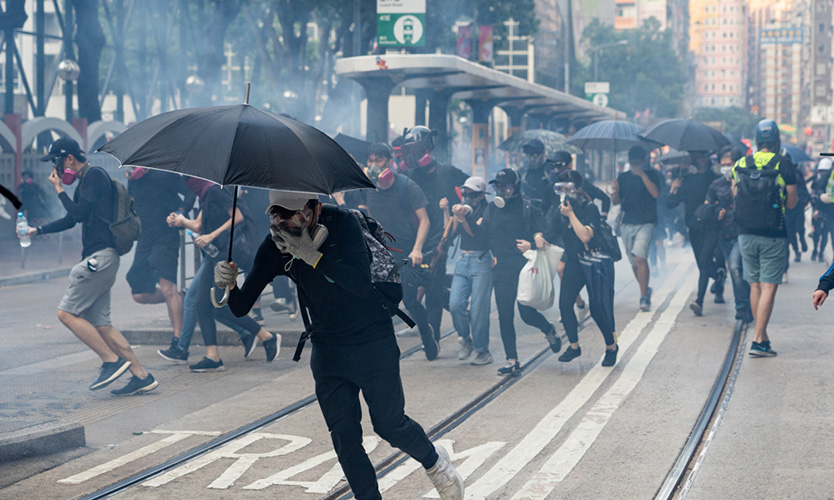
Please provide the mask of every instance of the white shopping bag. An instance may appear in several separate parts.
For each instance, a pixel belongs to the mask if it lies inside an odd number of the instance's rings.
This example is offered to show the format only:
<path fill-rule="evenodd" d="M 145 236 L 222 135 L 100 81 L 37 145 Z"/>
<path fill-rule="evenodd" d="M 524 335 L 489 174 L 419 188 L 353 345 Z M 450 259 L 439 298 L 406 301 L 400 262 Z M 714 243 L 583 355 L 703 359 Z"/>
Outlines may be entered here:
<path fill-rule="evenodd" d="M 523 254 L 529 260 L 520 272 L 518 285 L 517 300 L 520 304 L 540 310 L 546 310 L 553 306 L 555 299 L 555 289 L 553 283 L 554 278 L 557 273 L 557 267 L 564 250 L 551 244 L 545 250 L 529 250 Z"/>

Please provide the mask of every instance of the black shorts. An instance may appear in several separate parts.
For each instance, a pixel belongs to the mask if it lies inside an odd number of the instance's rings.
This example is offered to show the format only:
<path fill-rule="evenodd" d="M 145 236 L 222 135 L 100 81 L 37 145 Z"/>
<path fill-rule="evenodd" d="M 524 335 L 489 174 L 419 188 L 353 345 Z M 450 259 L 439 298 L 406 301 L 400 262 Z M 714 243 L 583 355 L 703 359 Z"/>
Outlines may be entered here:
<path fill-rule="evenodd" d="M 135 250 L 133 263 L 126 276 L 127 281 L 131 288 L 131 294 L 155 293 L 156 285 L 161 278 L 177 284 L 177 271 L 179 247 L 168 244 L 157 244 L 153 241 L 140 241 Z"/>

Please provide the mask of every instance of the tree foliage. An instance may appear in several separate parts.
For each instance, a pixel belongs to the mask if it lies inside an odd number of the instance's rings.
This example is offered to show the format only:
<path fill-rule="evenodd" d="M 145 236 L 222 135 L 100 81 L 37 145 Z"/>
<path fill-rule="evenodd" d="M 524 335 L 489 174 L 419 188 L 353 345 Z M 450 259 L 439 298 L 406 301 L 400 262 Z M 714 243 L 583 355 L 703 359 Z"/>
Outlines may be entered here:
<path fill-rule="evenodd" d="M 728 108 L 699 108 L 694 111 L 693 118 L 703 122 L 721 122 L 723 126 L 723 131 L 732 135 L 738 138 L 751 138 L 755 137 L 755 130 L 757 125 L 764 117 L 751 113 L 741 108 L 733 106 Z"/>

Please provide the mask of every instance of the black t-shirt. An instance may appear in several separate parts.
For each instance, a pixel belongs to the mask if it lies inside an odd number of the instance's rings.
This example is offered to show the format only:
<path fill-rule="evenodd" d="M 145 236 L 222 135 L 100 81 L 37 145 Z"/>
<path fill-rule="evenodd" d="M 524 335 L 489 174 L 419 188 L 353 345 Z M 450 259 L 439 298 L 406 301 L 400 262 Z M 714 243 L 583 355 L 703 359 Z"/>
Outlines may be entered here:
<path fill-rule="evenodd" d="M 200 207 L 202 214 L 202 221 L 201 234 L 208 234 L 216 230 L 228 221 L 231 217 L 230 213 L 233 205 L 233 193 L 226 188 L 222 188 L 218 185 L 212 184 L 200 199 Z M 211 242 L 218 248 L 222 255 L 228 252 L 229 236 L 229 232 L 227 229 Z"/>
<path fill-rule="evenodd" d="M 474 236 L 470 235 L 460 224 L 457 232 L 461 238 L 460 246 L 461 250 L 472 251 L 485 251 L 489 250 L 489 242 L 486 234 L 477 232 L 473 228 L 477 225 L 477 221 L 485 215 L 488 204 L 484 199 L 473 207 L 473 211 L 466 218 L 467 223 L 472 231 Z"/>
<path fill-rule="evenodd" d="M 591 200 L 574 198 L 569 199 L 576 215 L 579 220 L 583 225 L 591 227 L 595 235 L 589 243 L 588 248 L 593 249 L 598 247 L 596 235 L 599 229 L 599 224 L 601 220 L 601 216 L 598 207 Z M 576 260 L 578 256 L 586 252 L 585 244 L 579 238 L 575 233 L 568 217 L 562 216 L 562 224 L 565 226 L 562 232 L 565 250 L 564 255 L 566 260 Z"/>
<path fill-rule="evenodd" d="M 433 248 L 441 239 L 444 229 L 444 218 L 443 213 L 439 206 L 439 200 L 446 197 L 450 206 L 460 202 L 456 188 L 463 185 L 468 176 L 460 170 L 452 166 L 442 165 L 435 162 L 428 166 L 409 170 L 410 177 L 421 189 L 426 197 L 427 203 L 426 207 L 430 222 L 430 229 L 426 248 Z"/>
<path fill-rule="evenodd" d="M 412 250 L 417 237 L 418 221 L 415 213 L 418 209 L 426 207 L 427 203 L 426 197 L 420 188 L 415 182 L 401 174 L 396 174 L 394 182 L 388 189 L 369 190 L 365 195 L 365 199 L 368 209 L 368 215 L 381 224 L 384 229 L 397 240 L 387 245 L 400 250 L 407 256 Z M 423 251 L 429 250 L 424 244 Z"/>
<path fill-rule="evenodd" d="M 624 214 L 622 223 L 627 224 L 657 224 L 657 199 L 650 194 L 641 177 L 629 171 L 618 175 L 619 193 Z M 658 172 L 649 168 L 643 169 L 650 181 L 660 189 L 662 178 Z"/>
<path fill-rule="evenodd" d="M 670 194 L 667 199 L 667 206 L 672 209 L 682 202 L 684 203 L 685 222 L 688 227 L 692 227 L 695 222 L 694 213 L 697 207 L 704 203 L 710 186 L 715 180 L 721 177 L 710 169 L 708 169 L 703 172 L 685 175 L 682 180 L 681 186 L 676 194 Z"/>
<path fill-rule="evenodd" d="M 193 193 L 186 187 L 181 175 L 155 170 L 148 170 L 144 175 L 137 179 L 128 179 L 128 192 L 135 200 L 135 210 L 142 223 L 142 230 L 140 239 L 167 245 L 178 245 L 178 236 L 179 228 L 169 227 L 166 221 L 168 215 L 182 208 L 186 208 L 179 194 L 182 194 L 193 203 Z"/>

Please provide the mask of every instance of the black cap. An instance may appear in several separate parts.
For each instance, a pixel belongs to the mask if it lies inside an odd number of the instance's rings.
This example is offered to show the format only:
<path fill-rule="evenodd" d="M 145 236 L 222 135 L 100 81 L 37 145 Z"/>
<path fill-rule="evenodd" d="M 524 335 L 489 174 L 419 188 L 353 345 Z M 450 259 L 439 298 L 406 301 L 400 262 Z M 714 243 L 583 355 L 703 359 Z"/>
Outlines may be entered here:
<path fill-rule="evenodd" d="M 540 140 L 536 139 L 532 139 L 526 143 L 522 146 L 522 150 L 524 153 L 537 154 L 542 154 L 545 150 L 545 146 Z"/>
<path fill-rule="evenodd" d="M 567 164 L 572 163 L 572 156 L 569 152 L 564 150 L 559 150 L 547 156 L 547 161 L 552 163 Z"/>
<path fill-rule="evenodd" d="M 629 149 L 628 153 L 628 157 L 630 161 L 635 160 L 643 161 L 647 159 L 648 155 L 646 149 L 639 145 L 635 145 Z"/>
<path fill-rule="evenodd" d="M 496 175 L 495 179 L 491 180 L 490 184 L 496 183 L 506 185 L 513 185 L 520 182 L 520 177 L 517 171 L 511 168 L 506 168 L 499 171 Z"/>
<path fill-rule="evenodd" d="M 40 158 L 40 162 L 47 162 L 57 157 L 71 155 L 82 161 L 87 157 L 76 141 L 67 137 L 62 137 L 51 144 L 46 155 Z"/>

